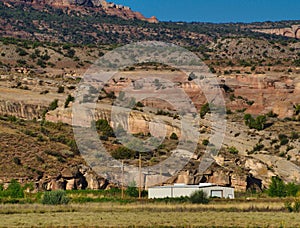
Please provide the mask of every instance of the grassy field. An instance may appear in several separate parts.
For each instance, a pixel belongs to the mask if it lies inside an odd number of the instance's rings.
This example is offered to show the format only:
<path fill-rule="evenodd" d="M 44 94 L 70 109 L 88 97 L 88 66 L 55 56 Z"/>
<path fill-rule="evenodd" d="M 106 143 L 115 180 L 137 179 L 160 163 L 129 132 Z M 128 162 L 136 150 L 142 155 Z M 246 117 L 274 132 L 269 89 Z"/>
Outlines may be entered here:
<path fill-rule="evenodd" d="M 24 226 L 28 227 L 37 226 L 49 227 L 58 226 L 98 227 L 143 227 L 148 226 L 195 227 L 296 227 L 300 227 L 300 217 L 298 213 L 287 213 L 283 203 L 279 201 L 269 202 L 244 202 L 234 201 L 232 202 L 213 202 L 207 205 L 176 204 L 156 203 L 147 203 L 143 202 L 139 203 L 124 204 L 116 203 L 97 203 L 75 204 L 56 206 L 49 206 L 37 204 L 11 205 L 13 204 L 0 205 L 0 227 Z"/>

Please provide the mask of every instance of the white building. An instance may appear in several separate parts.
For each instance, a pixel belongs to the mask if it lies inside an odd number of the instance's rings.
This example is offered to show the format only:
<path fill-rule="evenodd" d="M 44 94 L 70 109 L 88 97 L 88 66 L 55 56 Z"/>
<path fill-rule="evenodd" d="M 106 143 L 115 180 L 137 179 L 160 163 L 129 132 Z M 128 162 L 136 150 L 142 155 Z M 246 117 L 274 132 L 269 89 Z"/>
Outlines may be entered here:
<path fill-rule="evenodd" d="M 173 198 L 185 196 L 190 196 L 193 192 L 201 190 L 206 193 L 208 197 L 214 197 L 227 198 L 234 199 L 234 188 L 230 187 L 225 187 L 216 185 L 209 183 L 201 183 L 198 185 L 194 185 L 176 184 L 168 186 L 160 186 L 152 187 L 148 189 L 148 197 L 149 199 L 160 198 L 167 198 L 165 197 Z"/>

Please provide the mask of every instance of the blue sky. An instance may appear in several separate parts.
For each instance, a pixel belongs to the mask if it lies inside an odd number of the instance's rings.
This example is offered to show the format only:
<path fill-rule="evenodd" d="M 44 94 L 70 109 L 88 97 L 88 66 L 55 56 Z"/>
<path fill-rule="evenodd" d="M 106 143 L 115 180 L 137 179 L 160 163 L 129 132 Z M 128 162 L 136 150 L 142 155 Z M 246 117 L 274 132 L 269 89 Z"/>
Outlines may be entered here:
<path fill-rule="evenodd" d="M 183 21 L 214 22 L 244 22 L 267 21 L 290 20 L 296 20 L 300 19 L 300 0 L 109 0 L 115 3 L 130 6 L 134 11 L 138 11 L 148 17 L 153 15 L 157 16 L 160 21 Z"/>

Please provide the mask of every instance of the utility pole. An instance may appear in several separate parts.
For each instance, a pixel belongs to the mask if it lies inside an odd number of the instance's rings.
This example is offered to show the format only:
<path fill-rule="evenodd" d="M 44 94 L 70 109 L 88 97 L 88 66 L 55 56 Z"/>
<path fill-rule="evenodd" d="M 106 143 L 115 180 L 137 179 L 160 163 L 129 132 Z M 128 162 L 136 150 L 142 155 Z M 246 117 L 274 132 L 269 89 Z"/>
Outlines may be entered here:
<path fill-rule="evenodd" d="M 141 153 L 139 153 L 139 199 L 141 199 L 142 185 L 142 171 L 141 173 L 142 166 Z"/>
<path fill-rule="evenodd" d="M 124 199 L 124 160 L 122 160 L 122 170 L 121 185 L 121 198 Z"/>
<path fill-rule="evenodd" d="M 160 165 L 160 186 L 164 185 L 163 184 L 162 172 L 161 163 Z"/>

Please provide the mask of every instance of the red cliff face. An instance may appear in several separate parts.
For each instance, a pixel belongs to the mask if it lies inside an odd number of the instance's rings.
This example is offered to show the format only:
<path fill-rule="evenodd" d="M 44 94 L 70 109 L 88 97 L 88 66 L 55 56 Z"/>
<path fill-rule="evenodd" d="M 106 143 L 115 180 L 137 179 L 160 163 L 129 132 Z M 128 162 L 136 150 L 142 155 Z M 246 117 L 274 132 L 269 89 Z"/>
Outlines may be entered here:
<path fill-rule="evenodd" d="M 83 7 L 86 7 L 97 10 L 102 10 L 107 14 L 112 16 L 116 16 L 121 18 L 129 20 L 130 19 L 137 19 L 150 22 L 151 23 L 158 23 L 158 21 L 156 17 L 147 18 L 142 15 L 141 13 L 132 11 L 129 7 L 115 4 L 113 3 L 107 2 L 104 0 L 47 0 L 9 0 L 7 1 L 15 2 L 31 4 L 36 5 L 44 5 L 46 4 L 57 7 L 72 7 L 70 8 L 78 7 L 78 10 Z"/>

